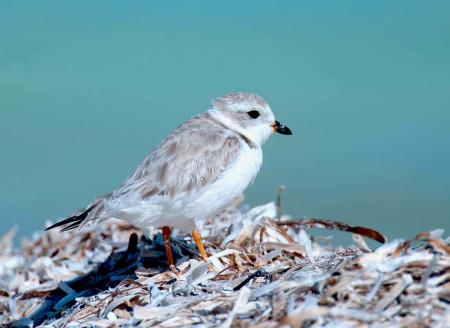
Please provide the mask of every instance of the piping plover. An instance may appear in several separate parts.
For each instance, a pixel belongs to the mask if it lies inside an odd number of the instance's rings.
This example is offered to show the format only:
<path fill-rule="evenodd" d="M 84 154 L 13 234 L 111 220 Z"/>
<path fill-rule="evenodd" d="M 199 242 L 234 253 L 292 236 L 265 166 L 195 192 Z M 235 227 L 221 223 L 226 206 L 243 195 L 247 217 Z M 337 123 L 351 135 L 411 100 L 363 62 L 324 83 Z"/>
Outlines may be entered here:
<path fill-rule="evenodd" d="M 114 192 L 97 198 L 84 210 L 46 229 L 66 225 L 61 231 L 70 230 L 94 221 L 100 222 L 110 218 L 122 219 L 141 229 L 148 236 L 154 228 L 162 228 L 165 248 L 170 270 L 175 271 L 170 244 L 171 229 L 175 228 L 192 233 L 195 242 L 203 259 L 207 262 L 207 255 L 201 241 L 200 227 L 202 222 L 213 217 L 230 205 L 253 181 L 259 171 L 263 158 L 261 146 L 273 132 L 290 135 L 290 129 L 276 121 L 270 108 L 264 99 L 257 95 L 245 93 L 233 93 L 213 100 L 211 106 L 205 113 L 195 116 L 177 128 L 149 154 L 128 179 Z"/>

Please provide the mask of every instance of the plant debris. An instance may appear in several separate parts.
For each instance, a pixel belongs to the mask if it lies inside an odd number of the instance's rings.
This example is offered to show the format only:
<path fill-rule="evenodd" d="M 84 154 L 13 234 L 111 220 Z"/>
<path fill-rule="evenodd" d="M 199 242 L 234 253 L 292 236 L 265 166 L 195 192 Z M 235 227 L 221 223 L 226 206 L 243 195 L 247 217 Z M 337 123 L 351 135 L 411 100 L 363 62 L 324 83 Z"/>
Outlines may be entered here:
<path fill-rule="evenodd" d="M 174 257 L 180 275 L 168 271 L 161 233 L 156 232 L 148 239 L 138 230 L 122 221 L 112 220 L 76 231 L 60 233 L 55 231 L 37 232 L 32 240 L 24 240 L 20 249 L 14 250 L 12 246 L 13 231 L 0 238 L 0 325 L 11 327 L 115 327 L 119 326 L 160 327 L 184 327 L 194 325 L 205 327 L 366 327 L 445 327 L 450 321 L 450 239 L 442 240 L 440 230 L 420 234 L 411 241 L 394 240 L 370 251 L 362 237 L 367 237 L 383 243 L 387 240 L 376 231 L 329 220 L 313 219 L 294 220 L 282 214 L 279 201 L 277 206 L 271 203 L 245 211 L 229 209 L 202 226 L 203 241 L 210 256 L 207 264 L 202 261 L 191 238 L 181 235 L 172 238 Z M 331 246 L 321 238 L 312 239 L 304 230 L 313 227 L 351 232 L 356 246 L 343 247 Z"/>

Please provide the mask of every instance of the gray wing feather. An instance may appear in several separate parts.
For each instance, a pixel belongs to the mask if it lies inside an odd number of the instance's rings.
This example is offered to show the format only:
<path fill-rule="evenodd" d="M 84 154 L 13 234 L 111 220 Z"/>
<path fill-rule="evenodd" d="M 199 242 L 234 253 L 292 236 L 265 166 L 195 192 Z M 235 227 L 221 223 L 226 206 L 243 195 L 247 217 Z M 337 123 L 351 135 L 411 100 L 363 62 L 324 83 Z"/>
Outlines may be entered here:
<path fill-rule="evenodd" d="M 103 200 L 118 198 L 127 194 L 137 194 L 144 199 L 156 195 L 173 197 L 178 193 L 198 191 L 203 187 L 214 182 L 229 165 L 236 159 L 241 143 L 239 137 L 216 122 L 206 113 L 197 116 L 184 123 L 151 152 L 128 179 L 113 193 L 96 198 L 86 209 L 78 212 L 69 218 L 49 227 L 48 229 L 66 225 L 63 231 L 83 226 L 91 220 L 97 219 L 104 211 Z"/>
<path fill-rule="evenodd" d="M 113 198 L 120 197 L 130 192 L 137 193 L 144 199 L 156 195 L 168 195 L 172 197 L 176 194 L 185 192 L 189 193 L 199 190 L 203 187 L 214 182 L 220 175 L 235 159 L 241 144 L 239 139 L 236 135 L 216 124 L 211 119 L 208 114 L 201 114 L 191 119 L 179 127 L 151 152 L 130 177 L 114 193 Z"/>

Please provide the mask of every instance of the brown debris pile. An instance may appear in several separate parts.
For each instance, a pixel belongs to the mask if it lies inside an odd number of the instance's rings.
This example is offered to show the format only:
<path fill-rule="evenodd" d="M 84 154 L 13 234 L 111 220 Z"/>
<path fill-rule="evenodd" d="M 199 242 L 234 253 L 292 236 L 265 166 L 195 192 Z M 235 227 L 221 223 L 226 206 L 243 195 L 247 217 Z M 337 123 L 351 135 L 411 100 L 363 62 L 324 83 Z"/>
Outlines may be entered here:
<path fill-rule="evenodd" d="M 366 327 L 446 327 L 450 321 L 450 242 L 441 238 L 442 230 L 421 234 L 414 240 L 405 242 L 395 240 L 383 245 L 374 251 L 370 251 L 361 236 L 384 242 L 384 238 L 376 231 L 327 220 L 307 219 L 293 220 L 285 216 L 277 219 L 277 210 L 273 202 L 244 212 L 230 209 L 202 228 L 203 240 L 210 257 L 209 263 L 203 263 L 191 239 L 187 237 L 173 238 L 173 247 L 179 275 L 167 271 L 161 233 L 155 233 L 151 241 L 141 236 L 140 232 L 120 221 L 112 221 L 73 232 L 60 233 L 53 231 L 38 233 L 32 241 L 24 241 L 21 250 L 12 250 L 12 232 L 0 239 L 0 325 L 20 327 L 113 327 L 117 326 L 162 327 L 182 327 L 194 325 L 205 327 Z M 324 245 L 320 238 L 315 240 L 303 230 L 310 227 L 340 230 L 352 232 L 356 246 L 345 248 Z"/>

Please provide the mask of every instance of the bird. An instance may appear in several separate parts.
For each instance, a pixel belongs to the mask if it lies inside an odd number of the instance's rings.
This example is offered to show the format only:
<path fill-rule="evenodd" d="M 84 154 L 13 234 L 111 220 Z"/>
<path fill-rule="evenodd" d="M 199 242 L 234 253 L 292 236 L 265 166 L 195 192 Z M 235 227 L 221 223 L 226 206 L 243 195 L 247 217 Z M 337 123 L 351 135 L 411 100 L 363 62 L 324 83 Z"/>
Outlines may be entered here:
<path fill-rule="evenodd" d="M 162 234 L 169 270 L 176 272 L 171 250 L 170 237 L 173 229 L 191 233 L 202 258 L 206 263 L 208 257 L 202 242 L 200 229 L 203 222 L 212 218 L 225 209 L 252 184 L 263 162 L 262 146 L 272 133 L 291 135 L 291 130 L 276 120 L 268 103 L 260 96 L 249 93 L 231 93 L 212 100 L 211 105 L 205 112 L 191 118 L 177 128 L 155 148 L 149 154 L 129 177 L 113 192 L 96 198 L 84 209 L 46 229 L 47 230 L 63 226 L 61 232 L 79 228 L 92 223 L 100 223 L 110 218 L 122 219 L 140 229 L 147 237 L 157 228 L 162 228 Z"/>

